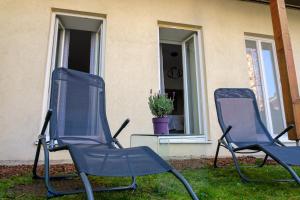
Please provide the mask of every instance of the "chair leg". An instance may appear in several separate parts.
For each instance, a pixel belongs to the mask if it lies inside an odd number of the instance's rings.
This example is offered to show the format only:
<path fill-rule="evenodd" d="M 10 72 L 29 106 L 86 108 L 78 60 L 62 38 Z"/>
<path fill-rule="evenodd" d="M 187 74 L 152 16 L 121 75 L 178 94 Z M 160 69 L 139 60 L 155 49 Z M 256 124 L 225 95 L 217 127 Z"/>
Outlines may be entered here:
<path fill-rule="evenodd" d="M 190 185 L 187 181 L 177 170 L 173 169 L 169 171 L 176 177 L 176 178 L 180 180 L 183 185 L 184 185 L 192 199 L 194 200 L 198 200 L 198 198 L 194 192 Z"/>
<path fill-rule="evenodd" d="M 273 159 L 279 164 L 287 170 L 295 181 L 296 183 L 300 185 L 300 179 L 296 172 L 292 169 L 292 167 L 285 163 L 281 161 L 274 157 L 271 158 Z"/>
<path fill-rule="evenodd" d="M 296 183 L 300 185 L 300 179 L 296 172 L 289 166 L 285 164 L 287 166 L 284 166 L 288 171 L 296 182 Z"/>
<path fill-rule="evenodd" d="M 232 155 L 232 158 L 234 162 L 234 164 L 238 173 L 240 177 L 243 181 L 248 182 L 250 181 L 249 178 L 246 177 L 242 172 L 239 164 L 238 161 L 237 157 L 235 155 L 234 151 L 233 151 L 231 146 L 229 145 L 228 144 L 228 149 Z"/>
<path fill-rule="evenodd" d="M 80 175 L 82 181 L 84 185 L 87 197 L 88 200 L 94 200 L 93 191 L 90 183 L 88 179 L 88 178 L 85 173 L 81 172 Z"/>
<path fill-rule="evenodd" d="M 267 154 L 264 158 L 263 162 L 259 165 L 257 166 L 259 167 L 263 167 L 265 165 L 268 158 L 268 156 Z"/>
<path fill-rule="evenodd" d="M 38 143 L 36 153 L 34 162 L 32 171 L 32 175 L 34 179 L 40 178 L 39 177 L 37 174 L 37 167 L 39 159 L 40 152 L 42 143 L 41 144 L 41 140 L 39 140 Z"/>
<path fill-rule="evenodd" d="M 244 182 L 248 182 L 253 181 L 259 182 L 261 180 L 252 180 L 245 176 L 242 172 L 236 156 L 235 153 L 230 145 L 227 145 L 226 147 L 230 152 L 232 154 L 232 158 L 237 171 L 240 177 Z M 300 186 L 300 178 L 294 170 L 290 166 L 274 157 L 271 158 L 274 160 L 286 169 L 290 174 L 296 183 L 297 182 Z M 262 163 L 256 167 L 263 167 L 266 163 L 269 156 L 267 153 Z M 214 165 L 216 165 L 216 162 L 220 146 L 219 145 L 221 143 L 219 143 L 217 149 Z M 272 180 L 278 182 L 287 181 L 291 181 L 289 180 Z"/>
<path fill-rule="evenodd" d="M 47 191 L 47 197 L 53 197 L 59 195 L 52 187 L 50 183 L 50 163 L 49 152 L 47 148 L 47 145 L 45 140 L 42 140 L 41 142 L 43 146 L 44 152 L 44 177 L 40 177 L 44 179 Z M 39 177 L 38 175 L 37 177 Z"/>
<path fill-rule="evenodd" d="M 132 181 L 131 186 L 133 190 L 136 190 L 137 186 L 136 179 L 136 177 L 132 177 Z"/>
<path fill-rule="evenodd" d="M 219 167 L 217 165 L 217 161 L 220 148 L 220 146 L 221 144 L 219 140 L 218 143 L 215 156 L 214 161 L 214 168 L 215 168 Z"/>

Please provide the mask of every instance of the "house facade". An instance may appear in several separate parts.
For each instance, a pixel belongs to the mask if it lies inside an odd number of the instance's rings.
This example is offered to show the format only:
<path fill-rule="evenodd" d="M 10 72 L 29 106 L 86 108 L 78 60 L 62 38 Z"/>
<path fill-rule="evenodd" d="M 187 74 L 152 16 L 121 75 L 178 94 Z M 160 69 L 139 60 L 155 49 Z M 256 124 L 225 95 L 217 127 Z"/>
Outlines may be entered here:
<path fill-rule="evenodd" d="M 151 116 L 147 101 L 151 91 L 162 91 L 175 96 L 174 110 L 170 117 L 170 129 L 173 136 L 159 138 L 157 145 L 171 157 L 186 157 L 213 156 L 216 148 L 217 140 L 222 134 L 218 124 L 214 101 L 214 90 L 221 87 L 245 87 L 253 89 L 256 94 L 261 116 L 267 128 L 273 133 L 279 133 L 285 125 L 285 121 L 280 80 L 269 5 L 237 0 L 160 0 L 150 1 L 130 0 L 126 1 L 88 0 L 64 0 L 28 0 L 24 1 L 4 0 L 0 2 L 0 56 L 2 73 L 0 75 L 0 128 L 0 161 L 17 160 L 21 162 L 33 160 L 37 140 L 49 102 L 49 98 L 51 71 L 56 67 L 64 67 L 98 75 L 104 78 L 106 85 L 106 104 L 108 120 L 113 133 L 127 117 L 132 121 L 119 137 L 120 142 L 126 147 L 142 144 L 146 145 L 157 139 L 147 135 L 153 135 Z M 287 9 L 290 33 L 294 54 L 297 74 L 300 74 L 300 9 Z M 68 154 L 56 154 L 55 159 L 60 160 L 68 159 Z"/>

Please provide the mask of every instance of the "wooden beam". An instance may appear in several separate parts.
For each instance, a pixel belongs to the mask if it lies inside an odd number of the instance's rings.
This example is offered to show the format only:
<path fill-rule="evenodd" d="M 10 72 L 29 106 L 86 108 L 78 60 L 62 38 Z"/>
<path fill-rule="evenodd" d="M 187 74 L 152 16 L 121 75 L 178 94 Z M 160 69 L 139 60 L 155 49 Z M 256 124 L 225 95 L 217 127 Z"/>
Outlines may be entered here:
<path fill-rule="evenodd" d="M 273 27 L 275 41 L 278 59 L 279 69 L 282 88 L 283 97 L 284 105 L 286 120 L 287 124 L 295 124 L 295 129 L 289 132 L 289 140 L 300 140 L 300 102 L 298 86 L 294 61 L 293 54 L 289 32 L 288 27 L 288 22 L 285 4 L 285 0 L 270 0 L 270 5 Z"/>

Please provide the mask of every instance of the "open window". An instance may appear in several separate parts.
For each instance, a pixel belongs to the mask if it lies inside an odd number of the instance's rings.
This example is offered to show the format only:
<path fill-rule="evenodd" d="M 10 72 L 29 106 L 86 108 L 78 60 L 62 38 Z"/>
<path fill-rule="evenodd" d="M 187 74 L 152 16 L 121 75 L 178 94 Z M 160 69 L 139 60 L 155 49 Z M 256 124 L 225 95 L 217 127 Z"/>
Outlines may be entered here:
<path fill-rule="evenodd" d="M 101 56 L 103 28 L 103 20 L 70 15 L 58 14 L 55 18 L 52 53 L 51 68 L 53 69 L 56 67 L 63 67 L 93 74 L 101 75 L 103 61 Z"/>
<path fill-rule="evenodd" d="M 203 135 L 207 132 L 206 127 L 206 108 L 204 87 L 203 68 L 200 62 L 199 42 L 198 38 L 200 31 L 170 28 L 161 27 L 159 31 L 160 37 L 160 79 L 161 91 L 164 92 L 170 96 L 174 96 L 174 111 L 169 116 L 169 125 L 170 133 L 193 135 Z"/>

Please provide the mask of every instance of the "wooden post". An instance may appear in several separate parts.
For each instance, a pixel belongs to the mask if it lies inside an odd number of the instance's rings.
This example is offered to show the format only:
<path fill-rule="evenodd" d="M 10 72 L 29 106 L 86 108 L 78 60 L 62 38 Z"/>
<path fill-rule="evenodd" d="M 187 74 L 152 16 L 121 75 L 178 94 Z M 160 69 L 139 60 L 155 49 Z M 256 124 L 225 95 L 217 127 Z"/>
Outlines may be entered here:
<path fill-rule="evenodd" d="M 298 141 L 300 138 L 300 103 L 298 86 L 294 61 L 293 54 L 289 32 L 288 27 L 288 22 L 285 3 L 285 0 L 270 0 L 270 6 L 273 26 L 274 36 L 276 47 L 278 59 L 279 67 L 282 89 L 284 105 L 286 120 L 287 124 L 295 124 L 295 129 L 289 132 L 288 136 L 290 140 L 294 140 Z"/>

